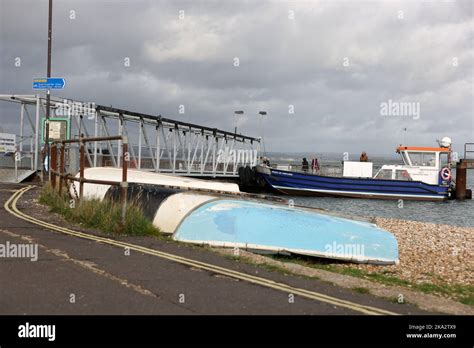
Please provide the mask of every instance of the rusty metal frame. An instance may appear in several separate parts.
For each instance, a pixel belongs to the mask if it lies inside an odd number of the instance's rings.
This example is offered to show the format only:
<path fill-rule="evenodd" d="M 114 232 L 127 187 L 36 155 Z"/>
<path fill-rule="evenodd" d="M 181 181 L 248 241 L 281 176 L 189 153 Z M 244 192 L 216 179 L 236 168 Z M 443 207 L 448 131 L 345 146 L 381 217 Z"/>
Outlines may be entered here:
<path fill-rule="evenodd" d="M 83 137 L 83 133 L 80 138 L 53 142 L 51 145 L 51 159 L 50 163 L 51 183 L 52 189 L 56 191 L 57 177 L 59 178 L 59 194 L 62 194 L 62 188 L 65 182 L 69 181 L 79 181 L 79 199 L 83 200 L 83 191 L 84 183 L 111 185 L 120 187 L 120 201 L 122 208 L 121 215 L 123 223 L 125 220 L 128 182 L 127 181 L 127 174 L 129 158 L 128 147 L 128 138 L 124 136 Z M 108 141 L 117 140 L 121 141 L 122 147 L 122 159 L 121 163 L 122 171 L 122 181 L 120 182 L 102 180 L 88 179 L 84 177 L 86 153 L 86 143 L 93 142 Z M 79 143 L 80 149 L 80 165 L 79 178 L 65 172 L 65 150 L 66 144 Z M 58 152 L 58 145 L 60 145 L 60 156 L 59 171 L 57 162 Z"/>

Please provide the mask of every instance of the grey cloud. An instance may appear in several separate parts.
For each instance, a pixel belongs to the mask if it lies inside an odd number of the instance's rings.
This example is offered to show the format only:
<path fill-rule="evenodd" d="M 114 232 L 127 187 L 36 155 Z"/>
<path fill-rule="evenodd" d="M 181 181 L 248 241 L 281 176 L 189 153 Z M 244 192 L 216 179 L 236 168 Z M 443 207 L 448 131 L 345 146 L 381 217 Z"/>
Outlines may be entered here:
<path fill-rule="evenodd" d="M 473 89 L 472 2 L 355 2 L 333 1 L 312 2 L 248 1 L 80 1 L 54 2 L 53 75 L 67 78 L 68 88 L 57 95 L 167 116 L 229 129 L 234 125 L 233 110 L 244 109 L 247 113 L 240 119 L 239 130 L 258 136 L 257 111 L 268 110 L 265 127 L 267 149 L 279 151 L 343 151 L 364 149 L 388 153 L 402 140 L 402 128 L 408 128 L 407 140 L 420 145 L 432 145 L 435 139 L 449 134 L 458 146 L 474 138 Z M 0 93 L 33 93 L 31 79 L 45 74 L 47 1 L 26 1 L 0 0 L 0 42 L 2 53 L 0 59 Z M 420 120 L 380 116 L 380 103 L 388 100 L 421 102 Z M 2 102 L 0 108 L 2 124 L 15 127 L 11 107 Z M 22 57 L 22 68 L 14 68 L 14 57 Z M 178 115 L 179 104 L 186 105 L 186 115 Z M 130 57 L 131 67 L 123 67 L 124 57 Z M 185 20 L 179 21 L 178 10 L 185 10 Z M 294 116 L 287 113 L 290 103 L 296 108 Z M 69 19 L 69 10 L 76 10 L 76 20 Z M 233 57 L 240 58 L 240 67 L 233 67 Z M 288 10 L 294 11 L 295 20 L 288 19 Z M 453 57 L 458 59 L 459 67 L 452 66 Z M 349 66 L 342 65 L 344 57 L 349 58 Z M 398 11 L 403 11 L 403 20 L 397 19 Z"/>

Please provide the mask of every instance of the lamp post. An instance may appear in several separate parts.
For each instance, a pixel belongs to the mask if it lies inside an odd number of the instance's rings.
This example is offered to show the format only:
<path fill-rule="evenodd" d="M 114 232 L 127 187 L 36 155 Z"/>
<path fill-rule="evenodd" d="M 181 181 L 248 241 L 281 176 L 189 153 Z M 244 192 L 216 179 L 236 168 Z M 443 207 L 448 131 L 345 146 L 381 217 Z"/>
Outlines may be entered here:
<path fill-rule="evenodd" d="M 263 117 L 268 114 L 267 113 L 266 111 L 259 111 L 260 119 L 260 134 L 261 140 L 263 147 L 265 155 L 266 154 L 265 143 L 264 144 L 263 131 Z"/>
<path fill-rule="evenodd" d="M 244 113 L 244 111 L 240 110 L 236 111 L 234 111 L 235 117 L 235 128 L 234 133 L 237 134 L 237 123 L 238 115 L 243 115 Z"/>
<path fill-rule="evenodd" d="M 50 159 L 49 136 L 49 129 L 50 107 L 50 91 L 48 88 L 47 92 L 46 109 L 45 136 L 44 158 L 46 158 L 48 158 L 48 168 L 46 168 L 49 176 L 50 170 Z M 48 21 L 48 41 L 47 64 L 47 78 L 51 78 L 51 61 L 52 39 L 52 0 L 49 0 Z M 41 167 L 45 167 L 44 165 Z M 43 164 L 44 160 L 43 158 Z"/>

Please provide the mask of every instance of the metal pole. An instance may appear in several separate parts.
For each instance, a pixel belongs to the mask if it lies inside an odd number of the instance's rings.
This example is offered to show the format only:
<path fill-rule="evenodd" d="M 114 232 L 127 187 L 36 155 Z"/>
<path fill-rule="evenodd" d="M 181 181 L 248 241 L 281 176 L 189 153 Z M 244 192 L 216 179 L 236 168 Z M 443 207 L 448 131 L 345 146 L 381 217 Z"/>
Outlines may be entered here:
<path fill-rule="evenodd" d="M 155 172 L 159 172 L 160 168 L 161 151 L 160 144 L 160 133 L 161 123 L 159 123 L 156 127 L 156 163 Z"/>
<path fill-rule="evenodd" d="M 20 118 L 20 141 L 19 150 L 21 154 L 23 151 L 24 132 L 24 112 L 25 106 L 24 102 L 21 103 Z"/>
<path fill-rule="evenodd" d="M 154 156 L 154 152 L 152 148 L 151 144 L 148 139 L 145 126 L 143 124 L 142 130 L 143 136 L 144 141 L 145 139 L 145 144 L 147 145 L 151 158 L 152 164 L 155 171 L 157 170 L 157 168 Z"/>
<path fill-rule="evenodd" d="M 204 170 L 204 142 L 206 141 L 207 146 L 208 144 L 208 142 L 205 135 L 202 132 L 201 136 L 202 138 L 201 145 L 200 162 L 201 169 L 200 167 L 200 173 L 203 174 Z"/>
<path fill-rule="evenodd" d="M 216 148 L 218 140 L 217 136 L 215 135 L 214 134 L 215 139 L 214 137 L 215 141 L 213 143 L 213 158 L 212 163 L 213 165 L 212 172 L 214 178 L 216 174 L 217 163 L 216 162 Z"/>
<path fill-rule="evenodd" d="M 83 187 L 84 183 L 83 181 L 84 177 L 85 157 L 85 148 L 83 140 L 82 141 L 83 136 L 81 133 L 80 144 L 80 192 L 79 197 L 82 201 L 83 195 Z"/>
<path fill-rule="evenodd" d="M 97 167 L 97 151 L 98 143 L 96 140 L 94 143 L 94 148 L 93 165 L 95 167 Z M 96 111 L 95 115 L 94 132 L 94 136 L 97 137 L 98 137 L 98 116 Z"/>
<path fill-rule="evenodd" d="M 143 120 L 140 120 L 139 128 L 139 132 L 138 149 L 138 158 L 137 169 L 141 170 L 141 160 L 142 148 L 141 150 L 142 145 L 142 141 L 143 125 Z"/>
<path fill-rule="evenodd" d="M 175 128 L 173 131 L 173 157 L 172 172 L 175 173 L 176 165 L 176 157 L 177 153 L 176 144 L 176 140 L 177 134 L 176 134 L 179 130 L 176 125 Z"/>
<path fill-rule="evenodd" d="M 189 174 L 191 170 L 191 162 L 190 164 L 191 156 L 191 147 L 192 133 L 191 128 L 190 128 L 188 133 L 186 133 L 185 140 L 186 142 L 186 136 L 187 138 L 188 155 L 187 158 L 187 173 Z"/>
<path fill-rule="evenodd" d="M 17 184 L 18 182 L 18 160 L 17 162 L 18 151 L 15 151 L 14 161 L 15 181 Z M 21 157 L 21 152 L 20 155 Z"/>
<path fill-rule="evenodd" d="M 35 124 L 35 128 L 34 133 L 35 131 L 34 138 L 35 138 L 34 143 L 34 159 L 35 157 L 34 164 L 34 170 L 38 172 L 38 165 L 40 152 L 39 149 L 39 121 L 40 115 L 39 117 L 40 107 L 40 99 L 38 95 L 36 95 L 36 107 Z"/>
<path fill-rule="evenodd" d="M 45 141 L 44 156 L 48 156 L 48 160 L 49 168 L 46 168 L 49 174 L 51 165 L 49 146 L 49 129 L 50 107 L 50 91 L 48 88 L 47 92 L 46 115 L 45 130 L 46 134 L 45 137 Z M 47 66 L 47 77 L 50 78 L 51 76 L 51 60 L 52 38 L 52 0 L 49 0 L 48 28 L 48 43 Z"/>
<path fill-rule="evenodd" d="M 123 156 L 123 150 L 121 154 L 122 147 L 121 144 L 122 146 L 121 140 L 118 140 L 117 143 L 117 167 L 120 167 L 121 163 L 120 165 L 121 156 Z M 122 118 L 123 117 L 120 113 L 118 120 L 118 133 L 121 137 L 123 135 Z"/>
<path fill-rule="evenodd" d="M 98 151 L 100 155 L 100 160 L 101 162 L 99 166 L 104 166 L 104 159 L 102 147 L 102 142 L 98 142 Z M 101 117 L 99 112 L 97 110 L 96 113 L 96 118 L 98 125 L 98 136 L 102 136 L 102 130 L 101 125 L 99 125 L 100 120 L 99 117 Z"/>

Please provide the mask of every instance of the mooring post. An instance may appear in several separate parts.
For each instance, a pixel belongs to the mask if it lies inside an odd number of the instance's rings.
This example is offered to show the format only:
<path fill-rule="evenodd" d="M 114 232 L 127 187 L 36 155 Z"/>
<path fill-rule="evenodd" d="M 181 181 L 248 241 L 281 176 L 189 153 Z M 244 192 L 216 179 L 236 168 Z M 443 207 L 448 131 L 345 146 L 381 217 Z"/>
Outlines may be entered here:
<path fill-rule="evenodd" d="M 129 157 L 128 150 L 128 137 L 122 135 L 122 181 L 120 186 L 121 188 L 120 196 L 121 202 L 121 213 L 122 223 L 125 224 L 126 211 L 127 197 L 127 190 L 128 186 L 127 179 L 127 169 Z"/>
<path fill-rule="evenodd" d="M 467 167 L 463 162 L 462 160 L 456 164 L 456 199 L 459 200 L 464 200 L 466 197 L 466 177 Z"/>
<path fill-rule="evenodd" d="M 57 169 L 57 147 L 55 142 L 51 146 L 50 150 L 51 154 L 50 163 L 50 183 L 54 191 L 56 188 L 56 177 L 55 172 Z"/>
<path fill-rule="evenodd" d="M 60 158 L 60 162 L 59 175 L 60 173 L 59 180 L 59 195 L 63 194 L 62 193 L 62 187 L 64 178 L 65 166 L 65 143 L 61 143 Z"/>
<path fill-rule="evenodd" d="M 85 157 L 85 147 L 83 139 L 83 135 L 81 133 L 80 142 L 80 190 L 79 197 L 81 201 L 83 197 L 83 190 L 84 180 L 83 182 L 84 177 Z"/>

